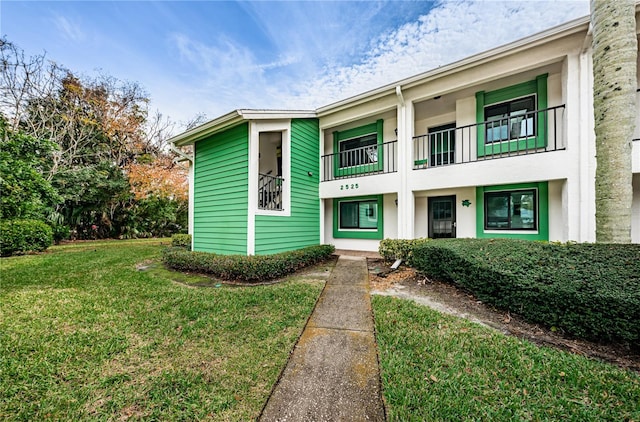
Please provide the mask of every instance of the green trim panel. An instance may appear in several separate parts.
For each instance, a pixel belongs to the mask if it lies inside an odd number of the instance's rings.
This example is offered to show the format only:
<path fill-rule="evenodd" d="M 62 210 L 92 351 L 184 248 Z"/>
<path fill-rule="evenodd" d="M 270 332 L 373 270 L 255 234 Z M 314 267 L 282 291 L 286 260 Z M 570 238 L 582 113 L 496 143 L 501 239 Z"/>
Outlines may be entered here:
<path fill-rule="evenodd" d="M 334 198 L 333 203 L 333 236 L 335 239 L 340 238 L 368 239 L 383 239 L 384 235 L 383 224 L 384 220 L 383 215 L 383 195 L 374 195 L 372 196 L 346 197 L 347 198 Z M 346 201 L 365 201 L 368 200 L 377 200 L 378 210 L 378 226 L 377 230 L 340 230 L 338 217 L 339 211 L 339 202 Z"/>
<path fill-rule="evenodd" d="M 382 171 L 384 167 L 383 146 L 383 120 L 380 119 L 373 123 L 339 132 L 333 131 L 334 171 L 334 177 L 340 177 L 357 174 L 364 174 L 374 172 Z M 340 168 L 340 152 L 339 145 L 340 141 L 351 139 L 374 133 L 377 134 L 377 163 L 367 164 L 345 168 Z"/>
<path fill-rule="evenodd" d="M 291 211 L 289 216 L 255 215 L 255 254 L 269 254 L 298 249 L 308 246 L 320 244 L 320 227 L 319 168 L 320 164 L 319 153 L 319 126 L 318 119 L 293 119 L 291 123 L 291 143 L 290 147 L 291 155 Z"/>
<path fill-rule="evenodd" d="M 537 136 L 509 141 L 496 142 L 488 145 L 485 144 L 486 125 L 482 124 L 485 120 L 485 107 L 491 105 L 503 102 L 533 94 L 537 96 L 536 107 L 537 110 L 543 110 L 548 107 L 547 92 L 547 84 L 548 74 L 538 75 L 534 80 L 488 92 L 482 91 L 476 92 L 476 122 L 478 123 L 477 130 L 477 156 L 480 157 L 487 155 L 491 155 L 512 152 L 520 150 L 539 148 L 544 148 L 547 144 L 547 132 L 545 112 L 538 113 L 537 120 Z"/>
<path fill-rule="evenodd" d="M 193 238 L 194 250 L 228 254 L 246 254 L 247 250 L 248 188 L 248 122 L 237 126 L 199 141 L 195 143 L 194 176 L 194 197 Z"/>
<path fill-rule="evenodd" d="M 549 210 L 548 187 L 548 182 L 537 182 L 533 183 L 526 183 L 488 186 L 476 188 L 476 238 L 512 238 L 519 239 L 548 241 L 549 237 Z M 484 197 L 484 192 L 507 191 L 537 188 L 537 196 L 538 230 L 530 233 L 521 232 L 515 233 L 511 231 L 502 230 L 485 233 L 484 224 L 484 212 L 485 208 Z"/>

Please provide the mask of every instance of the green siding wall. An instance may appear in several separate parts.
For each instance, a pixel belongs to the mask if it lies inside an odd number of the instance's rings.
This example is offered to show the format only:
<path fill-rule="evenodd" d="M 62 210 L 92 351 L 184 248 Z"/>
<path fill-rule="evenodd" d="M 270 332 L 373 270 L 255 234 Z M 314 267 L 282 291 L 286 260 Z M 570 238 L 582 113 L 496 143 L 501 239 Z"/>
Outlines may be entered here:
<path fill-rule="evenodd" d="M 248 186 L 248 123 L 238 126 L 195 143 L 194 192 L 194 238 L 194 250 L 230 254 L 246 254 L 247 250 Z"/>
<path fill-rule="evenodd" d="M 291 125 L 291 217 L 256 215 L 255 254 L 270 254 L 319 244 L 320 240 L 319 187 L 319 125 L 317 119 L 293 119 Z M 308 176 L 308 172 L 312 172 L 312 176 Z"/>

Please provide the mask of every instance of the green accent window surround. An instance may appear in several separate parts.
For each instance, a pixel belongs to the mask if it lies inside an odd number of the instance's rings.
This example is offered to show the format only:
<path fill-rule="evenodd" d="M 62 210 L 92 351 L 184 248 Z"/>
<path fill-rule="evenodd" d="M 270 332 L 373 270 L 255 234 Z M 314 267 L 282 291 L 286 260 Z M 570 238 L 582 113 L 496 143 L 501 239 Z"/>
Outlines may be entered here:
<path fill-rule="evenodd" d="M 535 183 L 527 183 L 476 187 L 476 238 L 514 238 L 530 240 L 549 240 L 549 225 L 548 182 L 537 182 Z"/>
<path fill-rule="evenodd" d="M 376 195 L 374 196 L 339 198 L 335 198 L 333 204 L 333 238 L 383 239 L 383 195 Z"/>
<path fill-rule="evenodd" d="M 533 115 L 526 113 L 536 110 L 543 110 L 548 107 L 547 94 L 547 84 L 548 74 L 538 75 L 534 80 L 488 92 L 480 91 L 476 93 L 476 120 L 478 124 L 477 133 L 477 157 L 511 152 L 528 149 L 543 148 L 547 146 L 547 123 L 546 112 L 540 112 Z"/>
<path fill-rule="evenodd" d="M 370 124 L 342 131 L 333 131 L 334 145 L 334 177 L 340 177 L 357 174 L 364 174 L 372 172 L 377 172 L 383 170 L 383 120 L 381 118 L 375 122 Z"/>

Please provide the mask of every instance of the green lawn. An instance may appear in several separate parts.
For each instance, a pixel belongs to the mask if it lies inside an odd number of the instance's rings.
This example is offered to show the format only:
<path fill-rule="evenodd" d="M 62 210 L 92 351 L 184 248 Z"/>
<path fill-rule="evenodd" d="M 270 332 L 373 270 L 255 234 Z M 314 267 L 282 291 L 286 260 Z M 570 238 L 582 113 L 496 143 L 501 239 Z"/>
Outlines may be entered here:
<path fill-rule="evenodd" d="M 382 375 L 383 391 L 390 421 L 414 421 L 507 420 L 640 421 L 640 377 L 636 374 L 610 365 L 558 350 L 537 346 L 460 319 L 442 314 L 409 301 L 389 297 L 373 296 L 373 303 Z"/>
<path fill-rule="evenodd" d="M 46 254 L 0 259 L 0 420 L 154 419 L 159 420 L 249 420 L 257 416 L 307 319 L 323 286 L 322 281 L 296 280 L 269 286 L 249 287 L 196 288 L 172 281 L 171 272 L 159 269 L 139 271 L 135 265 L 158 259 L 162 245 L 157 240 L 84 243 L 51 248 Z"/>

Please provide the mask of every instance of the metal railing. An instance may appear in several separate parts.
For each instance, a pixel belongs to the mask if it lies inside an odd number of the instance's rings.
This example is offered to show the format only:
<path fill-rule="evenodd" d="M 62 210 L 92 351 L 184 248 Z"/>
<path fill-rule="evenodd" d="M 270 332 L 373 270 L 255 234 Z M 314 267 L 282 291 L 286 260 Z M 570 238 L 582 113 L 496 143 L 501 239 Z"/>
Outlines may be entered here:
<path fill-rule="evenodd" d="M 567 148 L 562 141 L 562 128 L 564 105 L 557 106 L 507 117 L 430 133 L 413 137 L 414 169 L 429 168 L 462 163 L 472 162 L 560 150 Z"/>
<path fill-rule="evenodd" d="M 394 141 L 357 148 L 321 156 L 322 174 L 322 181 L 329 181 L 339 179 L 353 178 L 366 175 L 377 174 L 383 174 L 397 172 L 397 141 Z"/>
<path fill-rule="evenodd" d="M 258 185 L 258 209 L 281 211 L 283 210 L 283 192 L 284 178 L 267 174 L 259 174 Z"/>

